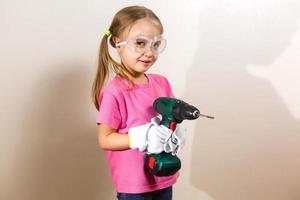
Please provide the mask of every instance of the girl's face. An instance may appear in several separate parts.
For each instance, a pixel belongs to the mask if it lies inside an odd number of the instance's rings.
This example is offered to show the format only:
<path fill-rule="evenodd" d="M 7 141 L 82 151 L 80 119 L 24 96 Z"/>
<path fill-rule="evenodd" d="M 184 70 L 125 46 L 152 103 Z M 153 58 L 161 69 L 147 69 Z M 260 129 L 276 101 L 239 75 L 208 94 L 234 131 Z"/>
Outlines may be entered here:
<path fill-rule="evenodd" d="M 155 44 L 160 45 L 160 36 L 161 32 L 160 27 L 157 22 L 148 18 L 144 18 L 137 21 L 131 28 L 126 38 L 116 38 L 115 41 L 117 44 L 125 41 L 126 45 L 120 45 L 116 47 L 123 63 L 128 69 L 130 71 L 134 74 L 135 77 L 142 75 L 154 64 L 158 57 L 158 53 L 155 49 Z M 155 43 L 157 39 L 159 42 Z"/>

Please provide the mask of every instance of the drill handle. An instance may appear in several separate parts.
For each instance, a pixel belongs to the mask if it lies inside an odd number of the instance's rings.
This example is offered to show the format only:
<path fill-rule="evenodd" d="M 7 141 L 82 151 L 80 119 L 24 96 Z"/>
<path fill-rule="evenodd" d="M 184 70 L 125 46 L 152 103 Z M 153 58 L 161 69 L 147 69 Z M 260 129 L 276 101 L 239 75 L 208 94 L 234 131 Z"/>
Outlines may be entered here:
<path fill-rule="evenodd" d="M 169 117 L 163 116 L 162 114 L 162 119 L 161 124 L 167 127 L 173 131 L 175 131 L 176 127 L 176 126 L 178 122 L 177 122 L 173 119 Z"/>

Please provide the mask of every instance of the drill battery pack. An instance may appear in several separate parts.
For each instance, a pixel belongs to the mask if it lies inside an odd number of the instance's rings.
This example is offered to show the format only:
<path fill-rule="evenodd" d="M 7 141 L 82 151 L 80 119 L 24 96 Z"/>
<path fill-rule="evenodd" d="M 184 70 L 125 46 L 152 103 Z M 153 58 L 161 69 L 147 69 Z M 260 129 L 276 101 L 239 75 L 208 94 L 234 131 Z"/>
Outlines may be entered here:
<path fill-rule="evenodd" d="M 164 153 L 156 154 L 150 154 L 146 156 L 146 158 L 145 167 L 153 174 L 157 176 L 169 176 L 175 174 L 181 167 L 181 163 L 180 159 L 176 156 L 171 155 L 173 154 L 162 152 Z"/>

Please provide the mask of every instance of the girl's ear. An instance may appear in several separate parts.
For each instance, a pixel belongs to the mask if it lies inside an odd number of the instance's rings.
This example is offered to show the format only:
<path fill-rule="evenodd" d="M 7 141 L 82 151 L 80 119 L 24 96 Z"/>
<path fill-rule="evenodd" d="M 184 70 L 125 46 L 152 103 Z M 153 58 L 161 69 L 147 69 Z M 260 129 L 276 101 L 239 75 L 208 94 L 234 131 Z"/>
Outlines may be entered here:
<path fill-rule="evenodd" d="M 113 41 L 115 45 L 120 42 L 121 42 L 121 39 L 117 37 L 115 37 L 114 36 Z M 116 48 L 118 52 L 119 53 L 120 53 L 120 49 L 121 47 L 120 46 L 116 46 Z"/>
<path fill-rule="evenodd" d="M 116 44 L 122 41 L 121 40 L 121 39 L 117 37 L 113 37 L 113 42 Z"/>

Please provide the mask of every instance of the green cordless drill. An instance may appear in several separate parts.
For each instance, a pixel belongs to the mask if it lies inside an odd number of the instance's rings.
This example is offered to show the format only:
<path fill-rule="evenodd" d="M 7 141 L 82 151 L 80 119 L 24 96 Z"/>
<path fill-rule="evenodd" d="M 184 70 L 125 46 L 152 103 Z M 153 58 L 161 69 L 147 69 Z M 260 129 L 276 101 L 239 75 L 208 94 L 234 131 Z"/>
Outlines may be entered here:
<path fill-rule="evenodd" d="M 185 102 L 178 99 L 166 97 L 160 97 L 155 100 L 153 104 L 154 110 L 162 115 L 162 119 L 161 124 L 169 128 L 174 132 L 176 128 L 176 124 L 180 123 L 184 120 L 191 120 L 196 119 L 201 116 L 213 119 L 215 118 L 213 117 L 201 114 L 199 110 L 195 107 Z M 170 153 L 163 152 L 159 154 L 148 154 L 146 158 L 145 167 L 153 174 L 157 176 L 169 176 L 175 174 L 181 167 L 181 161 L 177 156 Z"/>

